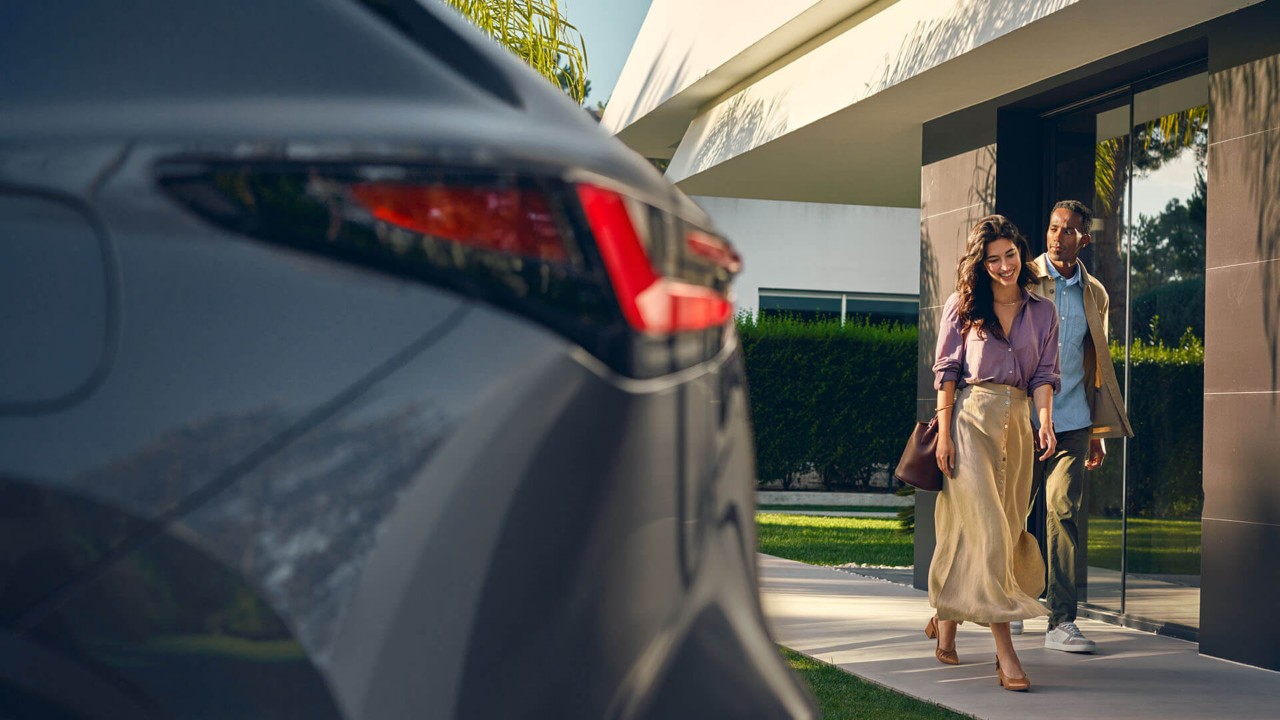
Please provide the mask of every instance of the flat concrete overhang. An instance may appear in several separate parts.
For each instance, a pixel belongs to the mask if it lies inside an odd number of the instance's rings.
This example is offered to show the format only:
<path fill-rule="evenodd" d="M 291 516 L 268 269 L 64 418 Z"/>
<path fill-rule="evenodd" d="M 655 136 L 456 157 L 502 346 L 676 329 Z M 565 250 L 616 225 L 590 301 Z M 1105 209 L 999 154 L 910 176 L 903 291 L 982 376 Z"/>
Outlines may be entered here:
<path fill-rule="evenodd" d="M 667 172 L 688 194 L 904 207 L 919 207 L 922 125 L 929 120 L 982 103 L 1248 6 L 1259 0 L 1137 0 L 1120 4 L 1107 0 L 1049 0 L 1037 3 L 1003 0 L 938 3 L 931 0 L 904 0 L 868 7 L 838 36 L 760 71 L 755 78 L 703 107 L 687 128 Z"/>
<path fill-rule="evenodd" d="M 648 158 L 670 158 L 701 108 L 800 47 L 825 37 L 855 14 L 874 4 L 876 0 L 733 0 L 729 2 L 689 2 L 685 0 L 654 0 L 602 119 L 602 126 Z"/>

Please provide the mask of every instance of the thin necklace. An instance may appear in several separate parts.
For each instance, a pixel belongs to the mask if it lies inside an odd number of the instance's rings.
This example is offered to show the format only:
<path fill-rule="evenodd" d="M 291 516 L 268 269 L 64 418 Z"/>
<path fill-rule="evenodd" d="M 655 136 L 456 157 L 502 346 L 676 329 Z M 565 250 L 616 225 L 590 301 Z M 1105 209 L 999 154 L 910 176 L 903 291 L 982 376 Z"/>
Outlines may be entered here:
<path fill-rule="evenodd" d="M 1006 302 L 996 301 L 992 300 L 996 304 L 1006 306 L 1019 305 L 1022 301 L 1021 297 L 1020 299 L 1010 302 Z"/>

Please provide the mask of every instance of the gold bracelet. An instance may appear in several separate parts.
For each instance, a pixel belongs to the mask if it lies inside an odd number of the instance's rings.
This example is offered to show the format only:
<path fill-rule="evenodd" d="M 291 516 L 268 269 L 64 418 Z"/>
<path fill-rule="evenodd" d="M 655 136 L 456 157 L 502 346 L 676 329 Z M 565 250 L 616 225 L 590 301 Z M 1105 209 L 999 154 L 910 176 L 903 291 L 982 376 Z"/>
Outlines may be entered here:
<path fill-rule="evenodd" d="M 953 407 L 955 403 L 953 403 L 946 406 L 935 409 L 935 415 L 942 412 L 947 410 Z"/>

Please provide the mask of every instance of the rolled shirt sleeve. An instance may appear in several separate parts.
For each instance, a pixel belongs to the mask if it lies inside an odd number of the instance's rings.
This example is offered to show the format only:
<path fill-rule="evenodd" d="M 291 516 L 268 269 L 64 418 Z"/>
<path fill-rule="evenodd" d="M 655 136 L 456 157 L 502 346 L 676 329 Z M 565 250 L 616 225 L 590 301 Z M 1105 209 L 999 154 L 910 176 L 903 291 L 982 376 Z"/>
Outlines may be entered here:
<path fill-rule="evenodd" d="M 1059 358 L 1059 327 L 1057 313 L 1049 302 L 1041 302 L 1039 307 L 1048 309 L 1047 318 L 1036 323 L 1041 348 L 1039 361 L 1028 382 L 1028 392 L 1032 393 L 1041 385 L 1051 385 L 1055 394 L 1061 391 L 1061 378 Z M 1046 316 L 1041 311 L 1040 316 Z"/>
<path fill-rule="evenodd" d="M 964 337 L 961 329 L 962 324 L 958 314 L 959 294 L 953 293 L 948 299 L 942 311 L 935 351 L 935 362 L 932 368 L 935 375 L 934 389 L 940 390 L 946 381 L 958 382 L 963 375 L 964 349 Z"/>

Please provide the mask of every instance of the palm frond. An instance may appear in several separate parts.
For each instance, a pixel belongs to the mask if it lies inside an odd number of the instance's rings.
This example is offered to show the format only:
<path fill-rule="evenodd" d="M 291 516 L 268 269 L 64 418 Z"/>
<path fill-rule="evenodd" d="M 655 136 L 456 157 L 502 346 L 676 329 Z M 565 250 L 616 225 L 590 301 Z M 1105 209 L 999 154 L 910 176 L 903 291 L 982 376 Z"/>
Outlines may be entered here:
<path fill-rule="evenodd" d="M 1125 180 L 1125 169 L 1126 155 L 1124 138 L 1109 138 L 1095 145 L 1095 194 L 1098 216 L 1103 217 L 1113 217 L 1119 206 L 1119 191 L 1122 191 Z"/>
<path fill-rule="evenodd" d="M 585 101 L 587 89 L 587 56 L 583 36 L 561 13 L 557 0 L 443 0 L 484 32 L 517 55 L 537 72 L 565 90 L 579 104 Z"/>

